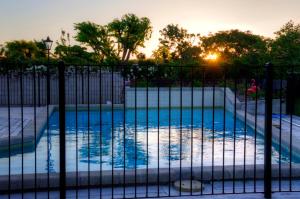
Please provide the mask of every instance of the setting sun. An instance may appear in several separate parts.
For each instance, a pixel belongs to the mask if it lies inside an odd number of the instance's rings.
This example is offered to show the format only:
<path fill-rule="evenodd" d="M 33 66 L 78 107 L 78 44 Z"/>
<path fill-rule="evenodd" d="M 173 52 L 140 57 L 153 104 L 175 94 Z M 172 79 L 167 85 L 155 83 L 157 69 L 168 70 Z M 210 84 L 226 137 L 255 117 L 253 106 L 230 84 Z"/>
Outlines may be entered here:
<path fill-rule="evenodd" d="M 207 60 L 212 61 L 216 61 L 218 59 L 218 55 L 215 53 L 208 53 L 210 54 L 206 55 L 204 59 Z"/>

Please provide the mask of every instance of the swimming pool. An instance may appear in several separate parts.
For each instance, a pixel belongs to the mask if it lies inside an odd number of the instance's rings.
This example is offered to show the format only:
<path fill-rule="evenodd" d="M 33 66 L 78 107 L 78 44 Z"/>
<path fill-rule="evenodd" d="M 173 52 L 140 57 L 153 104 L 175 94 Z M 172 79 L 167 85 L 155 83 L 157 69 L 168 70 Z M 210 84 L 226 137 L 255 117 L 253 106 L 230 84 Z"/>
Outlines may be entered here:
<path fill-rule="evenodd" d="M 224 165 L 243 165 L 245 161 L 246 165 L 263 164 L 264 142 L 263 137 L 257 134 L 255 142 L 255 131 L 246 125 L 243 121 L 237 119 L 234 126 L 234 114 L 225 110 L 225 123 L 223 108 L 207 108 L 203 109 L 204 120 L 202 125 L 202 108 L 189 109 L 169 108 L 155 109 L 149 109 L 147 114 L 147 109 L 126 109 L 124 118 L 124 112 L 122 108 L 115 108 L 113 112 L 109 109 L 103 109 L 100 116 L 99 109 L 81 110 L 76 113 L 75 110 L 67 110 L 66 115 L 66 158 L 67 172 L 76 171 L 76 164 L 79 171 L 93 171 L 117 169 L 123 169 L 125 164 L 125 168 L 129 169 L 136 168 L 158 168 L 170 167 L 190 167 L 200 166 L 203 154 L 203 166 L 216 165 L 223 165 L 223 146 L 224 148 Z M 36 149 L 36 173 L 59 172 L 59 112 L 54 111 L 49 120 L 49 133 L 46 126 Z M 23 173 L 35 173 L 35 155 L 33 151 L 23 154 L 24 168 Z M 22 154 L 11 155 L 11 174 L 22 174 Z M 0 158 L 0 175 L 8 175 L 8 158 Z M 273 145 L 273 163 L 279 163 L 278 146 Z M 283 153 L 281 158 L 281 162 L 289 162 L 289 156 Z"/>

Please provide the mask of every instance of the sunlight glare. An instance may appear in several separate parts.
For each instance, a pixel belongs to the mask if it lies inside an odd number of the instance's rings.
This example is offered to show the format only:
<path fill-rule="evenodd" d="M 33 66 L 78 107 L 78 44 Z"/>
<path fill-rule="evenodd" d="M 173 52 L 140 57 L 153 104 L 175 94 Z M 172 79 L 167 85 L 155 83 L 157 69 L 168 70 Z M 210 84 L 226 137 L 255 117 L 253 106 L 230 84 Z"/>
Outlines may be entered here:
<path fill-rule="evenodd" d="M 218 59 L 218 55 L 215 53 L 209 53 L 206 57 L 205 55 L 205 60 L 214 61 L 216 61 Z"/>

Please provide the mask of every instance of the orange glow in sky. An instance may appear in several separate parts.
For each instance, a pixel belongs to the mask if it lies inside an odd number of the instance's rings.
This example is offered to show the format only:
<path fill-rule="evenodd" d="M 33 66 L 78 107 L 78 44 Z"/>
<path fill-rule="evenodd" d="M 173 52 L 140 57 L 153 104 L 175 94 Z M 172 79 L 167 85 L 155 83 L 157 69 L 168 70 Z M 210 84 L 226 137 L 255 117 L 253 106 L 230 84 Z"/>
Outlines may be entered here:
<path fill-rule="evenodd" d="M 202 36 L 222 30 L 237 29 L 244 31 L 250 30 L 254 33 L 269 37 L 273 37 L 275 31 L 279 31 L 280 27 L 290 20 L 300 23 L 300 0 L 212 0 L 142 0 L 91 0 L 87 1 L 77 0 L 28 0 L 24 1 L 16 0 L 9 0 L 5 1 L 1 1 L 0 12 L 0 23 L 1 27 L 0 40 L 0 45 L 6 41 L 23 39 L 28 40 L 39 40 L 44 39 L 49 35 L 53 41 L 59 40 L 61 29 L 71 34 L 71 44 L 75 44 L 73 37 L 75 34 L 74 27 L 74 23 L 85 21 L 91 21 L 99 24 L 104 25 L 110 22 L 115 18 L 119 18 L 126 13 L 133 13 L 140 17 L 148 17 L 151 21 L 153 28 L 153 33 L 151 39 L 145 43 L 145 48 L 138 49 L 149 57 L 158 45 L 159 41 L 159 31 L 167 25 L 171 23 L 178 24 L 182 27 L 187 29 L 191 33 L 200 33 Z"/>

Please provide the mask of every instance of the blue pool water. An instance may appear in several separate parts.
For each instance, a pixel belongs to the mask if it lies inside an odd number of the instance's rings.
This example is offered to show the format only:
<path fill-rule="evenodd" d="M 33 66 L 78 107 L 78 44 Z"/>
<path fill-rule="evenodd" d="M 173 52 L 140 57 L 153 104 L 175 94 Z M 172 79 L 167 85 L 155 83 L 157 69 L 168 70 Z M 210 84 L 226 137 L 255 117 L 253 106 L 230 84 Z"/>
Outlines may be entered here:
<path fill-rule="evenodd" d="M 100 117 L 100 110 L 90 110 L 89 115 L 86 110 L 77 112 L 77 127 L 76 123 L 76 111 L 66 111 L 66 143 L 67 171 L 76 171 L 76 164 L 79 171 L 100 170 L 120 169 L 124 167 L 124 162 L 126 168 L 146 168 L 148 163 L 148 168 L 164 167 L 168 167 L 170 162 L 171 167 L 179 167 L 180 161 L 183 167 L 192 165 L 201 166 L 201 154 L 203 154 L 203 165 L 222 165 L 223 161 L 223 146 L 225 147 L 225 165 L 232 165 L 235 157 L 235 164 L 254 164 L 255 160 L 257 164 L 263 163 L 263 137 L 257 135 L 255 152 L 254 130 L 245 126 L 244 122 L 237 119 L 234 140 L 234 115 L 229 112 L 225 112 L 225 141 L 223 145 L 224 125 L 223 109 L 214 109 L 214 125 L 213 122 L 213 109 L 204 109 L 204 119 L 202 128 L 202 109 L 194 108 L 193 112 L 189 109 L 182 109 L 182 119 L 180 108 L 172 108 L 170 118 L 168 109 L 160 109 L 158 122 L 158 109 L 149 109 L 147 125 L 147 109 L 137 109 L 136 114 L 134 109 L 126 109 L 125 122 L 123 109 L 103 109 Z M 59 172 L 59 119 L 58 112 L 54 112 L 50 118 L 49 132 L 45 129 L 36 149 L 36 169 L 38 173 L 51 172 Z M 24 166 L 24 173 L 35 173 L 35 155 L 33 151 L 23 154 Z M 11 157 L 11 174 L 17 174 L 22 172 L 22 154 L 17 154 Z M 8 174 L 8 158 L 0 158 L 0 175 Z M 277 163 L 279 159 L 277 146 L 273 146 L 273 163 Z M 288 156 L 283 153 L 282 162 L 289 161 Z M 112 112 L 114 119 L 112 123 Z M 256 158 L 253 157 L 256 151 Z M 193 114 L 193 123 L 191 120 Z"/>

